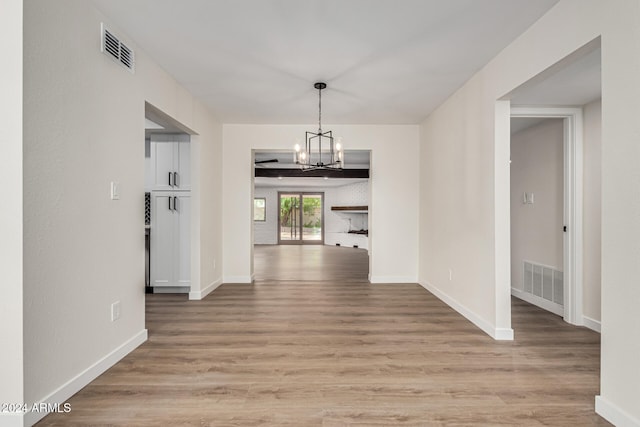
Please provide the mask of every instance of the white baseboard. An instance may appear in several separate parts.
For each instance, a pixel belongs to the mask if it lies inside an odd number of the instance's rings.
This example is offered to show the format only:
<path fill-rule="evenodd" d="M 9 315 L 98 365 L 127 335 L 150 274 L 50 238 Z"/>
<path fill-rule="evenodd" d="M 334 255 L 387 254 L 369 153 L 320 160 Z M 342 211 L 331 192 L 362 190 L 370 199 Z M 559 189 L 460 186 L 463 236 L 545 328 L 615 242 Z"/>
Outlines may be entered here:
<path fill-rule="evenodd" d="M 427 282 L 420 282 L 420 285 L 426 289 L 448 305 L 470 321 L 479 328 L 494 339 L 497 340 L 504 340 L 509 341 L 514 339 L 513 329 L 509 328 L 496 328 L 487 321 L 469 309 L 453 298 L 443 292 L 434 286 Z"/>
<path fill-rule="evenodd" d="M 519 289 L 511 287 L 511 295 L 543 309 L 551 312 L 559 316 L 564 317 L 564 309 L 561 305 L 554 303 L 542 298 Z"/>
<path fill-rule="evenodd" d="M 62 404 L 72 396 L 83 388 L 147 340 L 148 332 L 145 328 L 127 341 L 60 387 L 48 395 L 40 399 L 38 403 L 49 403 L 53 404 L 58 403 Z M 31 426 L 46 416 L 48 412 L 27 412 L 24 417 L 24 425 Z"/>
<path fill-rule="evenodd" d="M 513 341 L 514 339 L 514 330 L 511 328 L 493 328 L 494 332 L 493 335 L 489 334 L 496 340 L 507 341 Z"/>
<path fill-rule="evenodd" d="M 189 292 L 189 300 L 200 300 L 207 296 L 207 295 L 213 291 L 223 283 L 222 280 L 223 279 L 219 279 L 213 282 L 203 289 L 199 291 L 193 291 Z"/>
<path fill-rule="evenodd" d="M 595 412 L 617 427 L 640 427 L 640 420 L 629 414 L 600 395 L 595 397 Z"/>
<path fill-rule="evenodd" d="M 583 315 L 583 325 L 588 328 L 596 332 L 601 333 L 601 322 L 599 321 Z"/>
<path fill-rule="evenodd" d="M 376 283 L 380 284 L 387 283 L 391 284 L 408 283 L 417 283 L 417 277 L 413 276 L 378 276 L 380 275 L 371 276 L 370 274 L 369 279 L 370 283 Z"/>
<path fill-rule="evenodd" d="M 228 284 L 246 284 L 253 283 L 253 277 L 251 276 L 224 276 L 223 279 L 223 283 Z"/>

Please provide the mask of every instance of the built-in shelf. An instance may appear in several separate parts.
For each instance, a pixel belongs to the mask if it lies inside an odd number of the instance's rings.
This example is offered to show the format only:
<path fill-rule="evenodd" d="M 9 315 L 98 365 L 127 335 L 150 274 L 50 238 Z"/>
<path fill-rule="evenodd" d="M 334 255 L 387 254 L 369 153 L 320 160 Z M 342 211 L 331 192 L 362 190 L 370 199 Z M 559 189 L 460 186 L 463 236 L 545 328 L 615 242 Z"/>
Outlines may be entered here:
<path fill-rule="evenodd" d="M 368 213 L 368 206 L 332 206 L 330 210 L 334 211 L 349 213 Z"/>

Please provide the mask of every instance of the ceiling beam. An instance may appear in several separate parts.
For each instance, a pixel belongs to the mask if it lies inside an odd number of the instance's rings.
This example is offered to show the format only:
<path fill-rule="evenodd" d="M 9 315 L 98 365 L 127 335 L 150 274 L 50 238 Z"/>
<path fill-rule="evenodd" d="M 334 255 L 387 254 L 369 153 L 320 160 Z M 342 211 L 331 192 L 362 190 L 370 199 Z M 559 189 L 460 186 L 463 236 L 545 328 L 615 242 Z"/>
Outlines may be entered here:
<path fill-rule="evenodd" d="M 254 177 L 268 177 L 272 178 L 285 177 L 317 177 L 340 178 L 369 178 L 369 169 L 344 169 L 340 170 L 326 169 L 314 169 L 310 170 L 292 169 L 266 168 L 254 168 L 255 173 Z"/>

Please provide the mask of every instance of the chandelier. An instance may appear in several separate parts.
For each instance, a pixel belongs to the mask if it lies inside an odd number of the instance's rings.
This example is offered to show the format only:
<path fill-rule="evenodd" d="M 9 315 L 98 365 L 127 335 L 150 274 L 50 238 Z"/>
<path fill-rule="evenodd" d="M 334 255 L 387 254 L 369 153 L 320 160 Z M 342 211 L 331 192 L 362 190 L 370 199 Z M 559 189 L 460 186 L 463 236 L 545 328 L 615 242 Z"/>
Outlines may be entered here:
<path fill-rule="evenodd" d="M 322 82 L 318 82 L 314 84 L 314 88 L 318 89 L 318 96 L 319 100 L 318 107 L 319 111 L 318 120 L 318 132 L 305 132 L 305 146 L 301 147 L 299 143 L 294 146 L 294 162 L 300 166 L 302 170 L 327 169 L 343 169 L 344 163 L 344 151 L 339 137 L 335 142 L 331 131 L 323 132 L 321 124 L 321 91 L 327 87 L 326 83 Z"/>

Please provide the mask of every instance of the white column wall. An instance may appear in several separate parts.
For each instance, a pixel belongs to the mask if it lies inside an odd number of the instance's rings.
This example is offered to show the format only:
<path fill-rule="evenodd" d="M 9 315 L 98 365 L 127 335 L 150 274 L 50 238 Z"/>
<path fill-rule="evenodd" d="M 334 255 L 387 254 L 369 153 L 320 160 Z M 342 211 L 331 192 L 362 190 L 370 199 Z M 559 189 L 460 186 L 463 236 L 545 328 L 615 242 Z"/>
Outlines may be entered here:
<path fill-rule="evenodd" d="M 2 343 L 0 354 L 0 403 L 23 403 L 24 399 L 23 377 L 24 373 L 23 356 L 23 247 L 22 239 L 23 225 L 23 136 L 22 127 L 23 105 L 22 82 L 23 66 L 22 62 L 23 48 L 22 20 L 23 12 L 23 0 L 7 0 L 2 2 L 2 11 L 0 15 L 0 50 L 3 56 L 3 64 L 0 71 L 0 115 L 3 121 L 3 127 L 0 133 L 0 158 L 4 162 L 0 172 L 0 182 L 4 183 L 2 208 L 0 212 L 0 268 L 2 274 L 2 283 L 0 287 L 0 335 Z M 0 414 L 0 425 L 19 426 L 22 418 L 9 414 Z"/>
<path fill-rule="evenodd" d="M 369 217 L 371 232 L 369 236 L 371 282 L 415 282 L 417 278 L 418 178 L 418 125 L 325 125 L 336 135 L 342 136 L 346 149 L 371 150 L 370 209 Z M 224 124 L 223 129 L 223 163 L 224 281 L 228 283 L 246 283 L 252 281 L 252 244 L 253 222 L 251 215 L 253 199 L 252 164 L 252 149 L 291 149 L 296 139 L 314 126 L 292 125 L 238 125 Z"/>
<path fill-rule="evenodd" d="M 502 108 L 499 99 L 594 39 L 601 37 L 602 49 L 602 348 L 601 394 L 598 400 L 598 412 L 619 423 L 640 426 L 640 370 L 637 363 L 640 349 L 640 313 L 637 309 L 640 293 L 637 279 L 640 273 L 640 198 L 640 169 L 636 166 L 640 153 L 640 123 L 637 119 L 640 103 L 640 3 L 634 0 L 562 0 L 480 71 L 426 119 L 421 128 L 421 163 L 425 165 L 421 172 L 420 281 L 490 333 L 510 327 L 508 288 L 509 266 L 509 234 L 508 207 L 509 187 L 503 183 L 508 177 L 508 145 L 504 144 L 504 123 L 508 118 L 508 108 Z M 454 270 L 453 280 L 449 280 L 447 268 Z"/>

